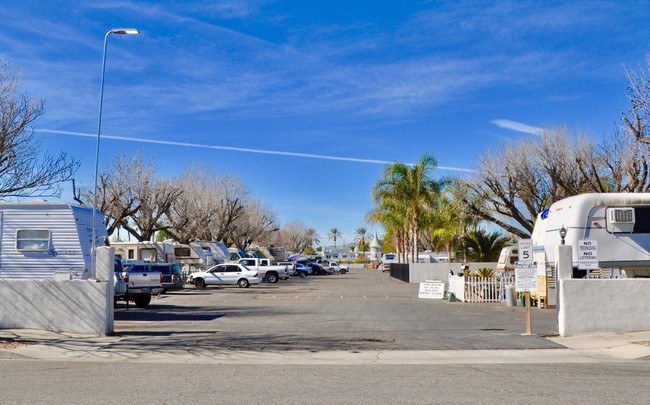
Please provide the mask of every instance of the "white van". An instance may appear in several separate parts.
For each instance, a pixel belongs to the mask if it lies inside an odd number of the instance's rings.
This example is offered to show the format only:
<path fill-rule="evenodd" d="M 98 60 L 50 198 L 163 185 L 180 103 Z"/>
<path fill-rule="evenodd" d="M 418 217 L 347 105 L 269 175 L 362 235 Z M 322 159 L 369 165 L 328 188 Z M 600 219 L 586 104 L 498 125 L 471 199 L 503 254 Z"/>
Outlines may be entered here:
<path fill-rule="evenodd" d="M 390 271 L 390 263 L 398 263 L 399 261 L 397 254 L 393 253 L 383 253 L 382 256 L 381 260 L 382 266 L 382 272 L 386 271 Z"/>
<path fill-rule="evenodd" d="M 553 266 L 555 262 L 555 247 L 561 244 L 560 231 L 563 227 L 566 231 L 565 244 L 573 246 L 573 255 L 574 277 L 583 277 L 586 272 L 577 270 L 578 264 L 578 240 L 597 240 L 597 258 L 601 269 L 623 270 L 626 277 L 650 277 L 650 193 L 592 193 L 574 196 L 558 201 L 538 216 L 532 235 L 534 256 L 537 261 L 545 260 L 548 265 Z"/>

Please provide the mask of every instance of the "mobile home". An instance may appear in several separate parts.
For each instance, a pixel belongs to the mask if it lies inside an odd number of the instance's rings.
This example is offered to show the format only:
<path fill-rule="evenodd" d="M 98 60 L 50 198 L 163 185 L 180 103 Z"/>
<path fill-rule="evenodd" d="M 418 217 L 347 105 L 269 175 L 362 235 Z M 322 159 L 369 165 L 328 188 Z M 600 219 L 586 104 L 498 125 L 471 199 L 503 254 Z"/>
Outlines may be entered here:
<path fill-rule="evenodd" d="M 579 262 L 579 254 L 578 245 L 580 240 L 593 240 L 597 242 L 597 257 L 600 269 L 611 269 L 628 277 L 650 277 L 650 193 L 594 193 L 574 196 L 556 202 L 547 210 L 538 216 L 532 235 L 534 256 L 537 261 L 544 260 L 551 267 L 555 262 L 555 247 L 561 244 L 560 229 L 566 229 L 565 244 L 573 247 L 573 257 L 574 277 L 584 276 L 586 272 L 577 270 Z"/>
<path fill-rule="evenodd" d="M 71 278 L 84 279 L 93 278 L 92 269 L 92 257 L 93 209 L 60 202 L 34 201 L 19 203 L 0 203 L 0 278 L 53 278 L 56 273 L 64 273 Z M 97 211 L 95 221 L 97 245 L 102 246 L 107 237 L 103 214 Z"/>

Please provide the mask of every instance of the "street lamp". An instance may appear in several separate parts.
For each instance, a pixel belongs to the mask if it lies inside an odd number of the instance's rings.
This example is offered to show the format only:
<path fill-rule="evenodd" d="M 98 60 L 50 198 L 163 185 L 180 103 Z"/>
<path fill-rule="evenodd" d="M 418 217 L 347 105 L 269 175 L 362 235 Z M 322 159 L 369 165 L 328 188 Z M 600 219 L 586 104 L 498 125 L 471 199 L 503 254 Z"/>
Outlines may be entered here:
<path fill-rule="evenodd" d="M 561 239 L 561 245 L 565 245 L 565 238 L 567 233 L 567 229 L 563 226 L 562 227 L 559 231 Z"/>
<path fill-rule="evenodd" d="M 110 34 L 131 35 L 136 35 L 140 32 L 134 28 L 118 28 L 116 29 L 112 29 L 107 32 L 104 39 L 103 48 L 102 68 L 100 90 L 100 95 L 98 121 L 96 148 L 96 153 L 94 177 L 93 207 L 92 224 L 92 276 L 96 278 L 96 254 L 97 242 L 96 219 L 97 203 L 98 181 L 99 152 L 100 146 L 101 123 L 103 104 L 104 82 L 106 61 L 107 41 Z"/>

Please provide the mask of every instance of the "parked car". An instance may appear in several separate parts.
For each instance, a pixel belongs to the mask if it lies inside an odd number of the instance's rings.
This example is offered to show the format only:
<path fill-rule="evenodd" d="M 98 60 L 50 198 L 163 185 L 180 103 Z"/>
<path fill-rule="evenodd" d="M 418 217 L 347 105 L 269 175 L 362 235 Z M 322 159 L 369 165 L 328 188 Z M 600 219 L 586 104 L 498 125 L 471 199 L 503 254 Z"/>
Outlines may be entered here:
<path fill-rule="evenodd" d="M 312 273 L 316 275 L 321 275 L 334 274 L 334 269 L 333 269 L 329 267 L 325 267 L 321 265 L 316 263 L 312 263 Z"/>
<path fill-rule="evenodd" d="M 253 284 L 259 284 L 262 280 L 258 272 L 249 269 L 244 265 L 233 263 L 228 263 L 215 266 L 206 271 L 201 271 L 190 274 L 189 282 L 195 285 L 196 288 L 204 288 L 209 285 L 237 285 L 242 288 L 246 288 Z"/>
<path fill-rule="evenodd" d="M 341 265 L 337 262 L 330 262 L 328 266 L 334 270 L 334 273 L 346 274 L 349 270 L 348 266 Z"/>
<path fill-rule="evenodd" d="M 305 264 L 301 263 L 296 263 L 295 271 L 296 275 L 300 277 L 301 278 L 305 278 L 307 275 L 312 274 L 312 269 Z"/>

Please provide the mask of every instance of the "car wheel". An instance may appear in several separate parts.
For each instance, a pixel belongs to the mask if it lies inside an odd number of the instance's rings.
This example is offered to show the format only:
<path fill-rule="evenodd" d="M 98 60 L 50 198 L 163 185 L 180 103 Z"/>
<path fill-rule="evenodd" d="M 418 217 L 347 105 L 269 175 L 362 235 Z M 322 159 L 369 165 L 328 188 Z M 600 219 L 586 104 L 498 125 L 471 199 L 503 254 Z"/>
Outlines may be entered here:
<path fill-rule="evenodd" d="M 304 278 L 306 277 L 306 273 L 304 272 L 299 272 L 299 274 L 298 274 L 300 278 Z"/>
<path fill-rule="evenodd" d="M 167 287 L 166 289 L 165 287 L 162 291 L 163 294 L 167 293 L 168 291 Z"/>
<path fill-rule="evenodd" d="M 151 294 L 139 294 L 134 296 L 134 301 L 137 307 L 140 308 L 146 308 L 149 304 L 151 300 Z"/>
<path fill-rule="evenodd" d="M 205 288 L 206 284 L 204 280 L 202 278 L 198 278 L 194 280 L 194 284 L 196 288 Z"/>
<path fill-rule="evenodd" d="M 270 283 L 277 283 L 278 281 L 278 275 L 275 273 L 271 273 L 267 274 L 267 282 Z"/>
<path fill-rule="evenodd" d="M 249 287 L 250 284 L 247 279 L 243 278 L 238 281 L 238 286 L 241 288 L 245 288 Z"/>
<path fill-rule="evenodd" d="M 347 271 L 343 269 L 341 269 L 340 272 L 342 274 L 346 274 Z"/>

